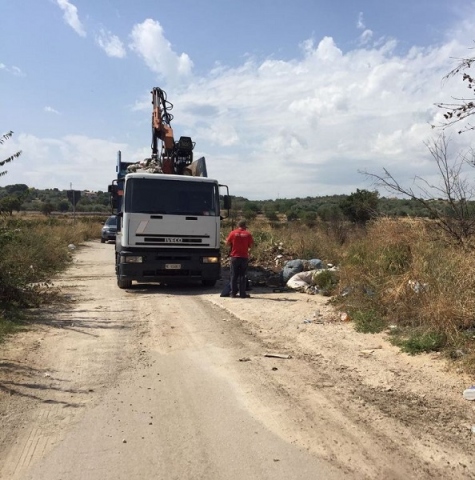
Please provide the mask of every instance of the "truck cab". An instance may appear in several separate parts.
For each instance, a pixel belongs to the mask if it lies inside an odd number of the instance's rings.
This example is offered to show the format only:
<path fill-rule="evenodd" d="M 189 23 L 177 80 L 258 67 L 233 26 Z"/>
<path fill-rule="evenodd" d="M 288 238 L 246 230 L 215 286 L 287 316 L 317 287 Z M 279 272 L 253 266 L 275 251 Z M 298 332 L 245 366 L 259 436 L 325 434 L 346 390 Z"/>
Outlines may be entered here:
<path fill-rule="evenodd" d="M 220 217 L 219 186 L 216 180 L 200 177 L 144 173 L 132 173 L 125 176 L 121 211 L 118 214 L 120 226 L 116 238 L 116 270 L 119 288 L 129 288 L 134 280 L 140 282 L 164 282 L 190 280 L 198 280 L 208 287 L 214 285 L 220 276 Z"/>

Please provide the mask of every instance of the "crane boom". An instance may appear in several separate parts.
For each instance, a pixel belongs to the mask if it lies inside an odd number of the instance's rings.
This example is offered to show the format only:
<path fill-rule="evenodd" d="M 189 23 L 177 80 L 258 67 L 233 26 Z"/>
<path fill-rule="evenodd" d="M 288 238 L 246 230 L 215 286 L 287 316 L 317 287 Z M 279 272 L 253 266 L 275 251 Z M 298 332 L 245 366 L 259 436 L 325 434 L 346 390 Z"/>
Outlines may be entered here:
<path fill-rule="evenodd" d="M 168 173 L 183 174 L 186 167 L 190 165 L 193 161 L 193 152 L 194 144 L 190 137 L 181 136 L 179 140 L 175 141 L 171 123 L 173 116 L 170 112 L 173 108 L 173 104 L 167 100 L 165 91 L 156 86 L 151 92 L 153 109 L 152 114 L 152 159 L 159 163 L 164 173 Z M 158 143 L 159 139 L 162 143 L 161 153 L 158 152 Z"/>

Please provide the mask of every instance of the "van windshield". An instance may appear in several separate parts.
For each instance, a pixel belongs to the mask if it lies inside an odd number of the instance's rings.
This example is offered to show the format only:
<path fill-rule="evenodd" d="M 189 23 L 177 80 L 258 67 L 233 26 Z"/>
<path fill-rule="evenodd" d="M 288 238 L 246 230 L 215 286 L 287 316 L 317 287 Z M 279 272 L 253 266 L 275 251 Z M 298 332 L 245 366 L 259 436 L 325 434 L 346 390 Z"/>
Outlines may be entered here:
<path fill-rule="evenodd" d="M 132 178 L 127 180 L 125 190 L 125 206 L 124 211 L 130 213 L 151 213 L 179 215 L 192 215 L 196 216 L 205 215 L 215 216 L 219 215 L 219 194 L 216 184 L 205 182 L 191 182 L 175 180 L 167 180 L 140 178 Z"/>

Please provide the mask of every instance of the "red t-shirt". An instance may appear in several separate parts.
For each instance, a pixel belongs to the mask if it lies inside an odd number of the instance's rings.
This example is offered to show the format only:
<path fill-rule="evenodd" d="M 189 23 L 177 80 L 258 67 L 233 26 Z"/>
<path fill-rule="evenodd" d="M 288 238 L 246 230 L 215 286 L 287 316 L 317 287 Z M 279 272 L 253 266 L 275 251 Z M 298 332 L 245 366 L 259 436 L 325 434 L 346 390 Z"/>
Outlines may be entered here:
<path fill-rule="evenodd" d="M 253 243 L 253 238 L 250 232 L 244 229 L 238 228 L 240 229 L 233 230 L 228 236 L 225 243 L 232 245 L 231 253 L 231 257 L 249 258 L 249 249 Z"/>

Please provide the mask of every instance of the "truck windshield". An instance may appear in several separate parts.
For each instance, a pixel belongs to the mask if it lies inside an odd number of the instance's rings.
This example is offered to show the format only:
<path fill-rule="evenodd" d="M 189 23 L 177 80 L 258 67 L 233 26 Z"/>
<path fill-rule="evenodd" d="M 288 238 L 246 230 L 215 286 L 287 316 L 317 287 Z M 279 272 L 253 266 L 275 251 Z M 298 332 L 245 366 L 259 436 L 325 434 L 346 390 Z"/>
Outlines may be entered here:
<path fill-rule="evenodd" d="M 131 178 L 127 180 L 125 191 L 125 212 L 132 213 L 148 213 L 201 216 L 206 215 L 214 216 L 219 215 L 219 196 L 217 187 L 214 183 L 171 180 L 162 180 L 158 178 L 151 179 L 145 178 Z"/>

